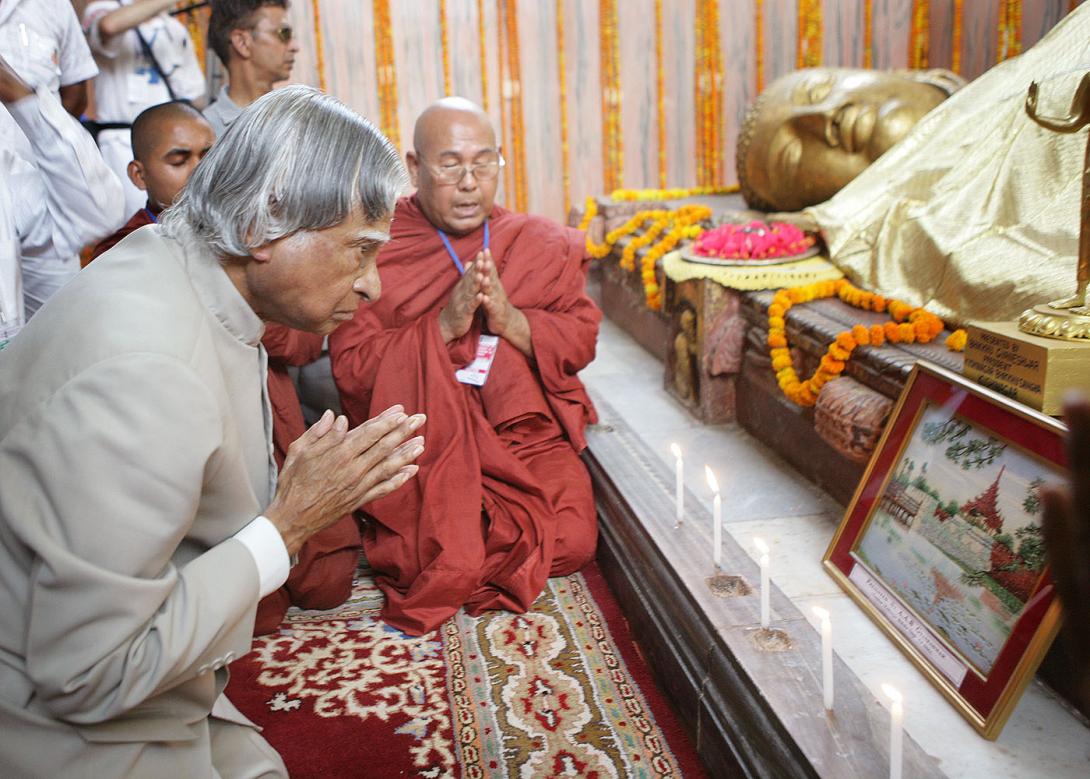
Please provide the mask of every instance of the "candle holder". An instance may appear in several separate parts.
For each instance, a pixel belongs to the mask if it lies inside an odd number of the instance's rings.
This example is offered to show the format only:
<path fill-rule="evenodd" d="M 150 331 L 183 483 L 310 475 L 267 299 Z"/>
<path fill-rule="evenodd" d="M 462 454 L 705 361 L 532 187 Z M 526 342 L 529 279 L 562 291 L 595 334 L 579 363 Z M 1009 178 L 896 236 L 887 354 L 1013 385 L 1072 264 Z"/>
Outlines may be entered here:
<path fill-rule="evenodd" d="M 712 593 L 717 597 L 726 599 L 747 596 L 752 593 L 752 588 L 742 576 L 730 574 L 717 573 L 705 579 L 706 584 Z"/>
<path fill-rule="evenodd" d="M 770 653 L 786 652 L 794 649 L 795 643 L 786 631 L 776 628 L 766 628 L 762 627 L 751 630 L 750 639 L 760 651 Z"/>

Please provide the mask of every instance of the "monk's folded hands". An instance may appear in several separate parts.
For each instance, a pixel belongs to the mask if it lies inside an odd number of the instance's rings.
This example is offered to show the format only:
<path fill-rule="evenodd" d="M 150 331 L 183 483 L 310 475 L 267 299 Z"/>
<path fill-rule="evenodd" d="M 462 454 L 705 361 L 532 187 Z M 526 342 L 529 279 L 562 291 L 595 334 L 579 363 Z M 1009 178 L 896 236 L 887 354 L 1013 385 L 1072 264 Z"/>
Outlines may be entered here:
<path fill-rule="evenodd" d="M 459 281 L 454 285 L 447 303 L 439 314 L 439 322 L 440 332 L 446 344 L 461 337 L 472 327 L 474 316 L 483 298 L 482 287 L 485 277 L 481 267 L 484 254 L 479 253 L 475 261 L 467 264 Z"/>
<path fill-rule="evenodd" d="M 290 447 L 278 480 L 276 494 L 265 513 L 281 534 L 289 554 L 295 555 L 307 539 L 363 504 L 388 494 L 402 485 L 416 473 L 415 459 L 423 452 L 423 437 L 410 438 L 411 434 L 424 424 L 424 414 L 406 415 L 401 406 L 395 406 L 349 431 L 346 419 L 328 412 Z"/>

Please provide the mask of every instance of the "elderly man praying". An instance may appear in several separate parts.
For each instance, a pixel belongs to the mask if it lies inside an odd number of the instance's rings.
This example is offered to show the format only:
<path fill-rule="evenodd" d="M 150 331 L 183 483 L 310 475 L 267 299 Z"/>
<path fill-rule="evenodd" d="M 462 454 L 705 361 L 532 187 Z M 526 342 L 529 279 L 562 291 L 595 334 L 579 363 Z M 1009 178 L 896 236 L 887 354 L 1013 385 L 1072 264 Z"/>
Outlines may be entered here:
<path fill-rule="evenodd" d="M 588 474 L 577 454 L 585 447 L 584 426 L 596 416 L 577 373 L 593 359 L 600 313 L 585 294 L 584 239 L 579 232 L 538 217 L 512 213 L 493 204 L 503 162 L 487 114 L 463 98 L 445 98 L 424 111 L 415 125 L 414 150 L 405 155 L 417 193 L 397 203 L 391 241 L 378 256 L 387 294 L 376 306 L 361 306 L 352 321 L 330 338 L 334 377 L 348 418 L 361 421 L 396 397 L 410 410 L 428 413 L 428 448 L 412 486 L 371 504 L 363 546 L 387 599 L 381 617 L 411 635 L 429 632 L 464 605 L 472 615 L 487 609 L 527 610 L 540 593 L 548 576 L 573 573 L 593 557 L 596 543 L 596 514 Z"/>
<path fill-rule="evenodd" d="M 396 196 L 406 181 L 395 149 L 373 126 L 330 97 L 305 87 L 290 87 L 262 97 L 242 114 L 235 129 L 211 150 L 160 224 L 138 230 L 79 274 L 0 356 L 0 612 L 0 776 L 285 777 L 281 759 L 223 695 L 227 664 L 249 650 L 257 601 L 286 581 L 291 559 L 307 539 L 348 512 L 394 491 L 413 477 L 424 440 L 412 434 L 425 421 L 395 405 L 355 429 L 329 412 L 293 444 L 277 480 L 265 383 L 266 354 L 259 344 L 266 320 L 325 335 L 380 295 L 375 256 L 387 239 Z"/>

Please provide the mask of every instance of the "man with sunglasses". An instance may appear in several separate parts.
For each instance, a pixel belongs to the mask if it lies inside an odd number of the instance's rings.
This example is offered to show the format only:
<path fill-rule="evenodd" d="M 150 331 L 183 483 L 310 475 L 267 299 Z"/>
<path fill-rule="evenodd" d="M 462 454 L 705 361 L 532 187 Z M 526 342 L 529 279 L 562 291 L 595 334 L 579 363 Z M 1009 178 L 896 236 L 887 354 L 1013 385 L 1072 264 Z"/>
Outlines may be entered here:
<path fill-rule="evenodd" d="M 366 555 L 387 598 L 381 617 L 392 626 L 415 636 L 429 632 L 464 606 L 471 615 L 490 609 L 527 610 L 543 589 L 547 577 L 572 574 L 593 557 L 598 533 L 589 476 L 577 453 L 585 447 L 584 428 L 596 415 L 577 373 L 593 359 L 600 313 L 585 293 L 585 256 L 583 234 L 540 217 L 513 213 L 493 204 L 504 163 L 488 116 L 468 99 L 448 97 L 426 109 L 417 121 L 407 163 L 417 193 L 397 203 L 390 241 L 377 258 L 385 295 L 373 306 L 358 308 L 354 318 L 330 337 L 331 367 L 349 419 L 368 419 L 370 410 L 397 396 L 411 412 L 427 412 L 429 449 L 420 461 L 419 482 L 370 505 L 364 536 Z"/>
<path fill-rule="evenodd" d="M 272 90 L 274 84 L 289 79 L 299 46 L 293 35 L 293 29 L 288 18 L 289 0 L 214 0 L 209 23 L 208 37 L 211 46 L 228 71 L 228 83 L 221 88 L 215 101 L 203 112 L 218 136 L 222 136 L 243 109 L 258 98 Z"/>

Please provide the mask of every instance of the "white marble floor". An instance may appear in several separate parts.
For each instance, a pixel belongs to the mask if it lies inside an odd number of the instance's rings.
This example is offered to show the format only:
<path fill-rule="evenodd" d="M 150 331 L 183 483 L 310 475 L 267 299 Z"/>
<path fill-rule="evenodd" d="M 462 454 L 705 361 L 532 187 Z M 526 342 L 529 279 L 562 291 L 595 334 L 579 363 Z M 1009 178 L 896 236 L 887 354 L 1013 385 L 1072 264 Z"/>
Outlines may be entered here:
<path fill-rule="evenodd" d="M 821 605 L 832 613 L 835 651 L 874 696 L 873 705 L 881 705 L 880 684 L 889 682 L 905 693 L 905 726 L 908 733 L 953 778 L 1090 777 L 1090 730 L 1042 685 L 1031 682 L 997 742 L 984 741 L 823 570 L 821 559 L 844 509 L 737 425 L 703 426 L 663 389 L 663 365 L 607 319 L 602 324 L 596 361 L 581 374 L 591 394 L 606 401 L 671 470 L 674 464 L 668 445 L 676 441 L 686 454 L 686 484 L 692 495 L 710 511 L 712 495 L 702 476 L 705 462 L 716 471 L 724 499 L 723 514 L 726 531 L 754 558 L 753 536 L 763 536 L 773 547 L 772 581 L 813 622 L 811 606 Z M 702 541 L 701 550 L 711 550 L 712 536 L 709 526 L 689 529 Z"/>

